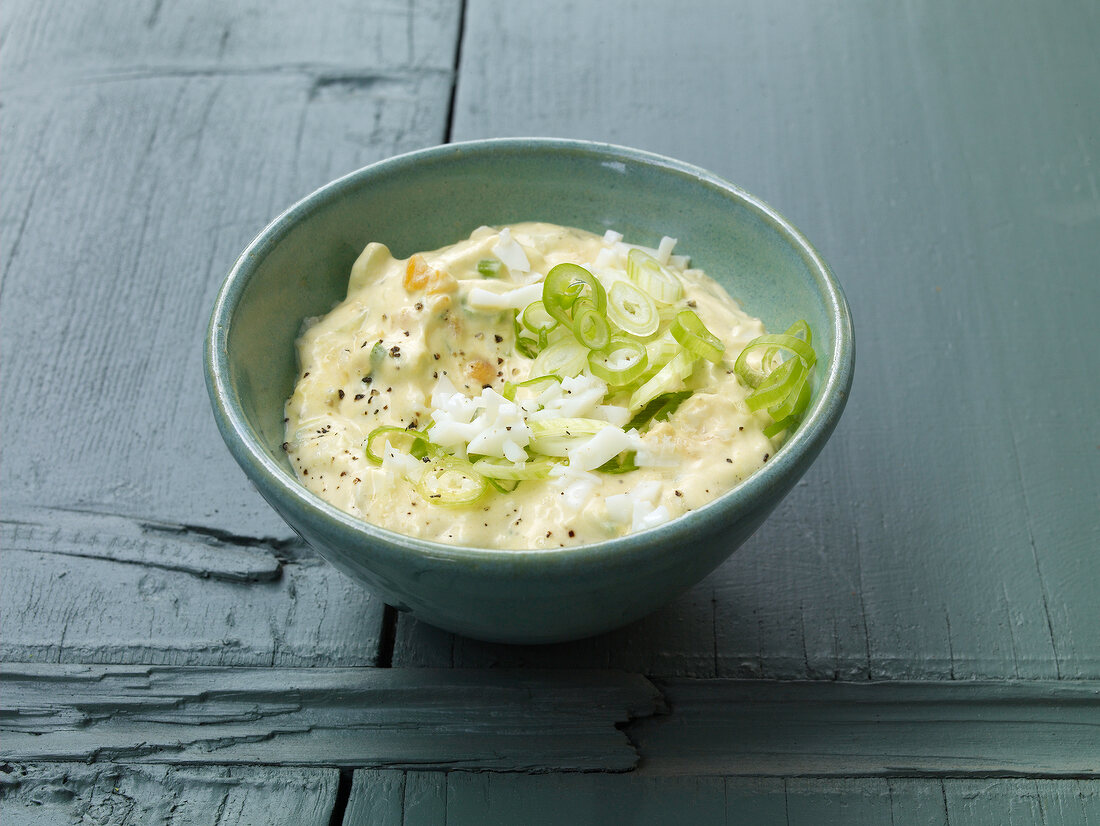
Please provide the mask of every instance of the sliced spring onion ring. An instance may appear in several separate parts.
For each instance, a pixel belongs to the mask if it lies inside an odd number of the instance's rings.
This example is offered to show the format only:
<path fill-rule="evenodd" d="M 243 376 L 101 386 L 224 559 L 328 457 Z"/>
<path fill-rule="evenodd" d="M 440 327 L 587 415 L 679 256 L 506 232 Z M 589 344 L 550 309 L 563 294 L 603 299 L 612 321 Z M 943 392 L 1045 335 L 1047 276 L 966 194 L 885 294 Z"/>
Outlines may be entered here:
<path fill-rule="evenodd" d="M 703 323 L 697 314 L 688 308 L 678 313 L 671 323 L 670 330 L 672 335 L 682 346 L 696 355 L 705 358 L 714 363 L 720 362 L 725 348 L 721 340 L 714 335 Z"/>
<path fill-rule="evenodd" d="M 673 338 L 670 331 L 666 330 L 661 335 L 646 344 L 647 353 L 650 371 L 654 373 L 670 361 L 678 353 L 684 348 Z"/>
<path fill-rule="evenodd" d="M 550 477 L 550 470 L 560 463 L 549 459 L 536 459 L 521 463 L 514 463 L 505 459 L 483 458 L 473 463 L 473 470 L 491 480 L 542 480 Z"/>
<path fill-rule="evenodd" d="M 508 480 L 499 481 L 490 477 L 485 477 L 487 483 L 500 493 L 508 494 L 515 491 L 521 483 L 520 480 L 516 480 L 506 481 Z"/>
<path fill-rule="evenodd" d="M 520 322 L 520 314 L 518 310 L 513 310 L 513 327 L 515 338 L 515 350 L 527 358 L 534 359 L 542 348 L 537 341 L 529 337 L 523 335 L 524 328 Z"/>
<path fill-rule="evenodd" d="M 816 362 L 816 354 L 812 346 L 812 333 L 806 320 L 798 320 L 784 334 L 760 336 L 749 343 L 735 361 L 734 370 L 745 383 L 754 389 L 745 400 L 751 411 L 766 408 L 773 421 L 763 429 L 765 437 L 771 438 L 798 424 L 809 405 L 812 393 L 810 378 L 812 368 Z M 749 364 L 748 354 L 764 349 L 758 366 Z M 782 351 L 792 356 L 776 365 L 775 360 Z"/>
<path fill-rule="evenodd" d="M 523 311 L 521 318 L 524 327 L 536 334 L 543 335 L 558 326 L 559 322 L 547 312 L 541 300 L 530 303 Z"/>
<path fill-rule="evenodd" d="M 791 416 L 800 417 L 808 405 L 811 393 L 809 383 L 804 376 L 796 388 L 793 388 L 786 398 L 781 402 L 769 407 L 768 411 L 774 420 L 778 421 Z"/>
<path fill-rule="evenodd" d="M 625 332 L 641 338 L 646 338 L 654 334 L 659 328 L 662 319 L 652 298 L 634 283 L 626 281 L 618 281 L 613 284 L 608 292 L 608 319 Z"/>
<path fill-rule="evenodd" d="M 767 376 L 755 390 L 746 397 L 746 403 L 750 410 L 756 410 L 781 404 L 793 391 L 797 391 L 800 385 L 804 381 L 806 369 L 801 360 L 797 358 L 792 358 L 784 362 Z"/>
<path fill-rule="evenodd" d="M 785 333 L 760 336 L 750 342 L 741 352 L 735 362 L 734 369 L 738 376 L 750 387 L 754 388 L 760 385 L 769 373 L 765 364 L 755 367 L 749 364 L 748 356 L 753 352 L 759 350 L 785 351 L 799 358 L 808 370 L 816 363 L 816 354 L 811 344 L 796 336 Z"/>
<path fill-rule="evenodd" d="M 799 419 L 794 416 L 789 416 L 779 421 L 773 422 L 763 428 L 763 434 L 768 438 L 772 438 L 782 432 L 796 425 Z"/>
<path fill-rule="evenodd" d="M 807 322 L 804 320 L 798 320 L 784 333 L 787 335 L 792 335 L 803 340 L 808 344 L 812 345 L 812 334 Z M 779 351 L 779 347 L 773 346 L 767 349 L 761 359 L 760 364 L 762 368 L 770 365 L 775 366 L 773 362 Z"/>
<path fill-rule="evenodd" d="M 572 326 L 571 311 L 575 302 L 583 296 L 593 300 L 600 317 L 606 313 L 607 298 L 605 288 L 594 275 L 583 267 L 570 263 L 563 263 L 555 266 L 548 272 L 543 284 L 543 304 L 548 313 L 564 325 Z"/>
<path fill-rule="evenodd" d="M 538 353 L 531 367 L 531 372 L 539 376 L 543 375 L 554 374 L 561 377 L 573 377 L 582 371 L 587 361 L 588 349 L 571 337 L 566 337 L 554 342 Z"/>
<path fill-rule="evenodd" d="M 610 332 L 608 324 L 594 302 L 586 298 L 581 298 L 574 303 L 572 328 L 576 339 L 583 345 L 591 350 L 602 349 L 608 345 L 610 338 Z"/>
<path fill-rule="evenodd" d="M 449 507 L 456 507 L 472 504 L 480 499 L 489 487 L 486 479 L 474 470 L 470 463 L 452 456 L 445 455 L 436 458 L 426 466 L 424 473 L 416 484 L 417 489 L 429 503 Z"/>
<path fill-rule="evenodd" d="M 380 426 L 370 432 L 364 444 L 365 454 L 369 461 L 376 465 L 381 465 L 384 457 L 375 449 L 377 440 L 381 437 L 381 441 L 377 443 L 379 449 L 383 448 L 386 441 L 390 442 L 391 447 L 410 454 L 416 458 L 421 458 L 427 454 L 442 455 L 442 448 L 431 443 L 425 434 L 414 429 L 409 429 L 397 426 Z"/>
<path fill-rule="evenodd" d="M 627 272 L 630 278 L 646 293 L 657 301 L 667 304 L 673 303 L 683 296 L 683 285 L 679 278 L 662 265 L 654 258 L 640 249 L 632 248 L 627 255 Z"/>
<path fill-rule="evenodd" d="M 638 410 L 660 395 L 666 393 L 683 390 L 683 381 L 691 375 L 694 367 L 695 355 L 685 350 L 681 350 L 663 367 L 651 378 L 634 392 L 631 397 L 628 405 L 631 410 Z"/>
<path fill-rule="evenodd" d="M 532 432 L 529 444 L 530 449 L 545 456 L 563 457 L 567 455 L 567 450 L 576 445 L 578 441 L 590 438 L 609 425 L 606 421 L 584 418 L 560 418 L 527 422 Z"/>
<path fill-rule="evenodd" d="M 495 259 L 485 258 L 479 260 L 476 266 L 478 273 L 485 277 L 495 278 L 499 276 L 502 265 L 502 262 Z"/>
<path fill-rule="evenodd" d="M 604 349 L 590 351 L 588 355 L 588 366 L 593 375 L 608 383 L 612 387 L 621 387 L 627 385 L 641 377 L 648 368 L 648 357 L 645 346 L 641 342 L 623 335 L 616 335 L 611 337 L 608 345 Z"/>
<path fill-rule="evenodd" d="M 552 382 L 561 383 L 562 378 L 556 375 L 550 374 L 539 376 L 520 382 L 506 382 L 500 394 L 510 401 L 515 401 L 518 389 L 523 388 L 536 388 Z"/>

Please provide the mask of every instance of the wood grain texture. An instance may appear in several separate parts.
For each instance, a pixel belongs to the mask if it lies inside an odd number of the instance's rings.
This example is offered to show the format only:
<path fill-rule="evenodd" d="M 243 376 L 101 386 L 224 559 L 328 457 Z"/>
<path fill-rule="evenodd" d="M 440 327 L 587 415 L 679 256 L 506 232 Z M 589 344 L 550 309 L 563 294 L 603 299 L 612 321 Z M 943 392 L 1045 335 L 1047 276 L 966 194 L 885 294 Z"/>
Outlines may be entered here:
<path fill-rule="evenodd" d="M 237 254 L 265 223 L 311 189 L 369 162 L 441 140 L 445 131 L 458 17 L 450 2 L 332 4 L 324 14 L 303 15 L 294 4 L 156 3 L 6 2 L 0 10 L 0 136 L 6 161 L 0 165 L 0 349 L 0 409 L 4 447 L 0 476 L 4 502 L 0 658 L 11 660 L 248 665 L 368 665 L 376 662 L 383 606 L 308 553 L 252 488 L 225 449 L 212 421 L 201 374 L 201 344 L 214 294 Z"/>
<path fill-rule="evenodd" d="M 822 777 L 854 776 L 937 777 L 992 776 L 1100 777 L 1100 686 L 1095 682 L 1054 681 L 823 683 L 672 679 L 657 682 L 671 709 L 670 715 L 634 722 L 627 730 L 643 756 L 642 772 L 688 775 L 742 775 Z"/>
<path fill-rule="evenodd" d="M 378 661 L 383 607 L 379 600 L 300 546 L 282 545 L 276 552 L 283 556 L 278 579 L 245 584 L 168 568 L 24 549 L 17 542 L 0 553 L 0 661 L 196 665 L 288 666 L 375 665 Z M 107 547 L 141 531 L 127 525 L 127 520 L 96 517 L 80 523 L 86 550 Z M 160 546 L 146 535 L 147 547 L 170 548 L 175 544 L 198 544 L 183 530 Z M 40 529 L 32 538 L 41 539 L 46 535 Z"/>
<path fill-rule="evenodd" d="M 614 672 L 579 671 L 571 672 L 372 669 L 182 668 L 150 666 L 85 666 L 8 664 L 1 675 L 5 705 L 0 715 L 0 759 L 22 762 L 71 760 L 185 764 L 280 764 L 370 767 L 445 767 L 515 771 L 626 771 L 637 763 L 637 754 L 616 724 L 660 710 L 660 693 L 642 677 Z"/>
<path fill-rule="evenodd" d="M 6 509 L 0 525 L 0 542 L 6 550 L 104 560 L 190 574 L 199 577 L 241 582 L 274 580 L 280 575 L 280 562 L 276 555 L 285 543 L 269 542 L 162 523 L 143 522 L 107 515 L 46 508 L 17 507 Z"/>
<path fill-rule="evenodd" d="M 960 7 L 911 0 L 890 13 L 874 2 L 757 4 L 693 0 L 668 6 L 627 1 L 537 7 L 469 0 L 460 70 L 453 133 L 456 139 L 537 133 L 615 141 L 665 153 L 706 166 L 776 205 L 808 234 L 843 282 L 855 316 L 860 355 L 853 392 L 843 420 L 821 459 L 754 539 L 704 583 L 660 614 L 630 630 L 568 648 L 514 651 L 468 643 L 403 623 L 394 661 L 472 665 L 492 662 L 637 667 L 649 674 L 816 679 L 1100 678 L 1100 608 L 1093 584 L 1100 580 L 1100 387 L 1095 380 L 1100 358 L 1090 338 L 1100 294 L 1095 262 L 1100 259 L 1100 109 L 1093 104 L 1100 67 L 1100 9 L 1087 2 L 1066 3 L 1053 15 L 1043 7 L 985 1 Z M 636 59 L 639 42 L 653 43 L 663 59 Z"/>
<path fill-rule="evenodd" d="M 335 800 L 338 774 L 335 770 L 267 767 L 183 767 L 57 763 L 3 766 L 0 772 L 0 814 L 5 826 L 54 826 L 64 823 L 116 826 L 157 823 L 166 826 L 327 826 Z"/>
<path fill-rule="evenodd" d="M 928 780 L 903 778 L 839 778 L 835 779 L 714 777 L 692 778 L 663 776 L 580 774 L 531 775 L 454 772 L 357 771 L 343 826 L 415 826 L 481 824 L 569 824 L 599 826 L 686 823 L 708 826 L 818 826 L 829 822 L 851 826 L 948 826 L 1036 824 L 1083 826 L 1100 821 L 1100 781 L 1054 780 Z"/>
<path fill-rule="evenodd" d="M 5 451 L 0 476 L 7 503 L 44 505 L 223 530 L 245 537 L 290 537 L 290 532 L 251 488 L 223 446 L 210 414 L 202 377 L 201 345 L 214 294 L 238 253 L 269 220 L 312 189 L 371 161 L 441 141 L 445 131 L 459 9 L 451 2 L 332 4 L 324 13 L 304 14 L 293 4 L 125 4 L 5 3 L 0 35 L 3 165 L 0 169 L 1 345 L 6 355 L 0 370 Z"/>

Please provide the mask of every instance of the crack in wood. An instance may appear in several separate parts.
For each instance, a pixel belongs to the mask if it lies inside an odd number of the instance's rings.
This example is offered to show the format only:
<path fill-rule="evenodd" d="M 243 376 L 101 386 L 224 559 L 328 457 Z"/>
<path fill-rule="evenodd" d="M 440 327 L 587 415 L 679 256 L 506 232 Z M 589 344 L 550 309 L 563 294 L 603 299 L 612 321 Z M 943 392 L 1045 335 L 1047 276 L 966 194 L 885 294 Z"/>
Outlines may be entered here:
<path fill-rule="evenodd" d="M 72 760 L 186 764 L 246 764 L 289 763 L 319 766 L 431 767 L 520 771 L 628 771 L 638 762 L 637 752 L 617 725 L 662 710 L 660 692 L 644 677 L 617 672 L 577 671 L 483 671 L 375 668 L 191 668 L 9 664 L 0 677 L 6 704 L 0 715 L 0 759 L 22 762 Z"/>
<path fill-rule="evenodd" d="M 199 577 L 241 582 L 271 581 L 279 577 L 282 563 L 276 554 L 294 543 L 275 539 L 244 537 L 201 526 L 163 523 L 117 515 L 86 512 L 54 507 L 46 508 L 6 505 L 4 518 L 0 523 L 0 541 L 5 549 L 105 560 L 187 573 Z"/>

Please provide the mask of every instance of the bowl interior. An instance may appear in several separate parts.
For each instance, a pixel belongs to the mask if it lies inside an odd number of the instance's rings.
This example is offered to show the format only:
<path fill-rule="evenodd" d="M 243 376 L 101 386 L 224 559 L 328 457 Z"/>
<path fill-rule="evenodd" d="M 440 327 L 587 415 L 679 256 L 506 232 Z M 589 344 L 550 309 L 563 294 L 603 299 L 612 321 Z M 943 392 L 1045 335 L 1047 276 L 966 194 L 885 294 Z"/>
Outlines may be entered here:
<path fill-rule="evenodd" d="M 458 241 L 478 226 L 538 220 L 574 226 L 599 233 L 610 228 L 623 233 L 628 241 L 656 245 L 663 234 L 679 238 L 678 250 L 722 284 L 746 311 L 761 318 L 770 332 L 780 332 L 800 317 L 810 322 L 819 359 L 810 414 L 820 405 L 824 377 L 829 370 L 850 369 L 850 352 L 844 365 L 835 359 L 838 338 L 848 327 L 843 298 L 830 287 L 813 252 L 765 205 L 699 169 L 641 152 L 593 144 L 514 140 L 452 145 L 396 158 L 356 172 L 312 194 L 275 221 L 240 259 L 222 297 L 233 310 L 227 333 L 227 388 L 263 449 L 293 479 L 293 475 L 283 450 L 283 404 L 292 391 L 296 370 L 294 342 L 303 318 L 324 313 L 344 297 L 351 265 L 368 241 L 382 241 L 398 258 Z"/>

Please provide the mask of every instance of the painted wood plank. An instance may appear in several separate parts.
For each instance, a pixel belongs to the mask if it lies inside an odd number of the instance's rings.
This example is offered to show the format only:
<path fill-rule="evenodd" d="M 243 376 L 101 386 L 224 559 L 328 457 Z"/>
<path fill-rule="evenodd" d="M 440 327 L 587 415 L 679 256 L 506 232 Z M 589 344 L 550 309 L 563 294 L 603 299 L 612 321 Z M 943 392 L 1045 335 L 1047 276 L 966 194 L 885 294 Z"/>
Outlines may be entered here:
<path fill-rule="evenodd" d="M 241 582 L 274 580 L 280 575 L 279 543 L 236 538 L 213 532 L 162 523 L 137 521 L 108 515 L 37 507 L 27 508 L 18 506 L 6 508 L 0 524 L 0 543 L 6 550 L 105 560 L 191 574 L 198 577 Z"/>
<path fill-rule="evenodd" d="M 53 826 L 60 823 L 92 823 L 103 826 L 153 822 L 167 826 L 326 826 L 335 802 L 338 772 L 332 769 L 261 767 L 183 767 L 104 764 L 52 763 L 1 767 L 0 774 L 0 814 L 5 826 Z"/>
<path fill-rule="evenodd" d="M 895 826 L 949 826 L 943 800 L 943 782 L 935 780 L 896 778 L 848 778 L 832 779 L 793 777 L 781 780 L 784 806 L 782 819 L 775 821 L 787 826 L 822 824 L 891 824 Z"/>
<path fill-rule="evenodd" d="M 1096 822 L 1100 781 L 1011 779 L 994 780 L 878 778 L 690 778 L 639 773 L 530 775 L 511 773 L 365 771 L 356 771 L 343 826 L 367 824 L 401 824 L 409 826 L 436 824 L 519 824 L 568 823 L 577 825 L 648 824 L 683 823 L 730 826 L 770 826 L 888 824 L 895 826 L 950 826 L 954 824 L 1065 824 L 1071 826 Z M 431 806 L 421 807 L 427 788 Z"/>
<path fill-rule="evenodd" d="M 369 825 L 386 826 L 404 826 L 403 808 L 406 779 L 409 773 L 389 770 L 359 770 L 354 773 L 351 791 L 341 824 L 345 826 Z M 442 818 L 436 823 L 446 823 Z"/>
<path fill-rule="evenodd" d="M 945 784 L 944 797 L 952 826 L 1013 826 L 1038 823 L 1065 826 L 1084 826 L 1100 822 L 1100 784 L 1092 781 L 1040 780 L 1022 778 L 962 781 Z"/>
<path fill-rule="evenodd" d="M 674 679 L 657 681 L 673 713 L 635 722 L 627 730 L 643 756 L 643 770 L 663 774 L 707 775 L 947 777 L 1009 775 L 1061 777 L 1100 776 L 1100 683 L 1060 681 L 813 683 Z"/>
<path fill-rule="evenodd" d="M 0 717 L 0 758 L 13 761 L 106 760 L 180 764 L 280 764 L 371 767 L 441 766 L 515 771 L 580 770 L 625 771 L 636 765 L 637 753 L 616 725 L 660 709 L 660 694 L 645 678 L 614 672 L 467 671 L 450 669 L 202 668 L 140 666 L 9 665 L 0 673 L 5 701 Z"/>
<path fill-rule="evenodd" d="M 484 823 L 525 823 L 534 826 L 567 823 L 721 823 L 725 816 L 724 781 L 720 778 L 677 778 L 658 783 L 633 783 L 625 787 L 612 775 L 597 775 L 576 783 L 570 776 L 556 775 L 528 777 L 483 773 L 454 772 L 447 775 L 447 824 L 457 826 L 473 826 Z"/>
<path fill-rule="evenodd" d="M 39 79 L 64 79 L 172 71 L 255 72 L 261 71 L 294 72 L 304 68 L 328 68 L 346 75 L 363 70 L 432 70 L 449 74 L 452 68 L 458 8 L 447 0 L 327 2 L 319 14 L 303 14 L 300 5 L 290 0 L 245 0 L 229 4 L 202 0 L 184 5 L 153 0 L 124 4 L 103 0 L 93 0 L 74 7 L 59 1 L 10 0 L 0 18 L 0 42 L 4 42 L 3 66 L 8 82 L 33 76 Z"/>
<path fill-rule="evenodd" d="M 889 16 L 869 2 L 841 7 L 805 2 L 780 6 L 688 0 L 670 17 L 661 5 L 571 3 L 567 12 L 470 0 L 465 42 L 495 46 L 463 49 L 453 132 L 456 139 L 541 132 L 622 142 L 696 161 L 756 192 L 783 210 L 813 239 L 845 284 L 859 330 L 860 365 L 845 419 L 817 464 L 755 538 L 701 586 L 666 610 L 626 647 L 624 634 L 549 652 L 511 652 L 458 641 L 403 623 L 394 661 L 470 664 L 568 659 L 600 668 L 643 659 L 649 674 L 713 674 L 738 677 L 859 679 L 1092 678 L 1100 677 L 1100 625 L 1091 584 L 1100 579 L 1100 483 L 1097 356 L 1087 337 L 1100 296 L 1094 263 L 1100 256 L 1100 193 L 1094 169 L 1100 141 L 1100 110 L 1091 105 L 1091 78 L 1100 75 L 1100 12 L 1088 3 L 1004 12 L 992 1 L 957 8 L 911 4 Z M 668 60 L 637 61 L 623 58 L 656 31 Z"/>
<path fill-rule="evenodd" d="M 333 5 L 325 14 L 303 14 L 295 4 L 148 4 L 145 15 L 113 3 L 82 4 L 78 11 L 61 2 L 5 4 L 1 135 L 6 161 L 0 169 L 0 254 L 3 258 L 0 344 L 7 356 L 0 367 L 5 456 L 0 472 L 6 503 L 53 506 L 221 530 L 241 536 L 289 538 L 292 534 L 249 485 L 225 449 L 210 415 L 198 357 L 213 296 L 237 254 L 270 219 L 313 188 L 367 163 L 442 140 L 445 133 L 458 8 L 445 0 L 398 4 L 376 1 Z"/>
<path fill-rule="evenodd" d="M 283 556 L 278 579 L 244 583 L 179 570 L 20 549 L 18 544 L 5 546 L 0 558 L 0 661 L 140 663 L 183 665 L 299 666 L 372 665 L 378 663 L 383 606 L 365 590 L 299 546 L 269 546 Z M 122 536 L 142 535 L 140 527 L 127 527 L 127 520 L 96 518 L 78 524 L 89 540 L 85 548 L 109 547 Z M 182 544 L 200 544 L 182 526 L 177 533 L 143 535 L 150 554 L 160 554 Z"/>
<path fill-rule="evenodd" d="M 198 357 L 213 296 L 240 249 L 277 213 L 313 188 L 366 163 L 443 139 L 459 10 L 447 2 L 337 4 L 323 14 L 303 15 L 295 4 L 163 4 L 156 0 L 135 13 L 135 5 L 5 2 L 0 19 L 1 120 L 0 211 L 0 341 L 4 456 L 0 476 L 4 497 L 0 658 L 11 660 L 246 665 L 369 665 L 377 662 L 382 605 L 309 554 L 248 484 L 222 444 L 210 415 Z"/>

